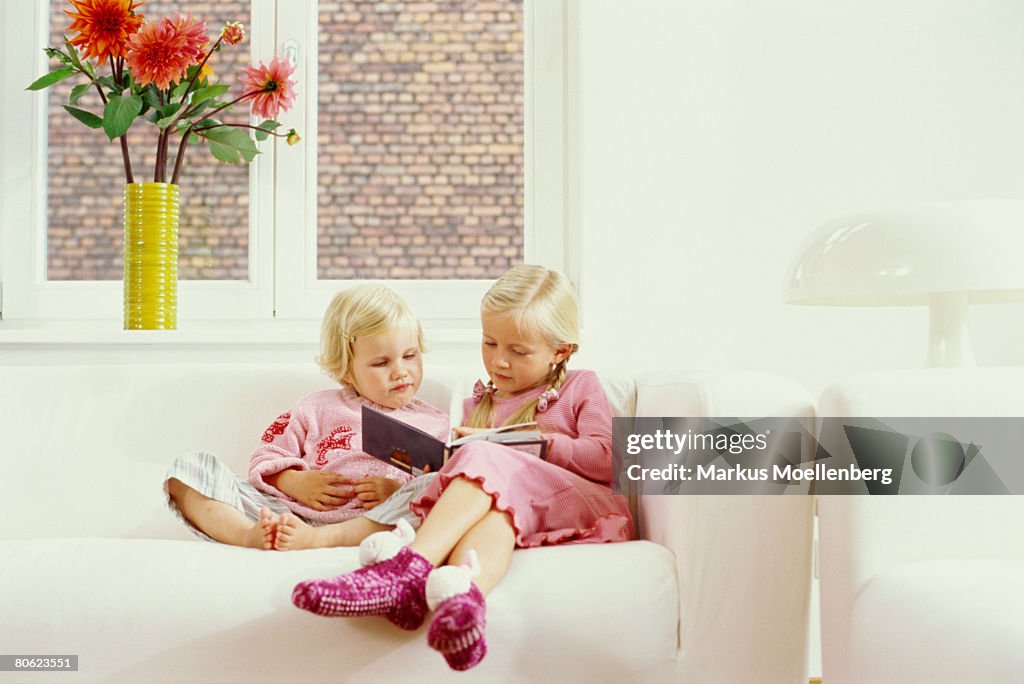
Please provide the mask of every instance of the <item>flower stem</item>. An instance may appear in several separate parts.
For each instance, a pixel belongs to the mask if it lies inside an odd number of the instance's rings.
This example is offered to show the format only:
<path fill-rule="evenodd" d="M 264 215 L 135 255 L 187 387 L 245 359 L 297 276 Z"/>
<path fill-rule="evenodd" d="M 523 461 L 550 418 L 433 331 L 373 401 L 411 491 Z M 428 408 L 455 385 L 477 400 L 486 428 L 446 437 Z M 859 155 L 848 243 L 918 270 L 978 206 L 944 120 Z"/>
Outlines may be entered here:
<path fill-rule="evenodd" d="M 132 166 L 127 139 L 127 133 L 126 133 L 120 137 L 120 143 L 124 168 L 125 168 L 126 178 L 126 183 L 131 185 L 134 181 Z"/>
<path fill-rule="evenodd" d="M 154 176 L 154 182 L 164 182 L 166 178 L 166 173 L 167 153 L 169 141 L 169 133 L 167 128 L 159 132 L 158 136 Z M 159 92 L 160 105 L 166 104 L 165 92 Z"/>
<path fill-rule="evenodd" d="M 126 178 L 126 183 L 130 184 L 134 182 L 133 172 L 126 132 L 119 139 Z M 115 82 L 120 86 L 123 75 L 123 58 L 118 58 L 116 66 L 112 55 L 110 58 L 111 66 L 111 71 L 115 78 Z M 107 100 L 98 82 L 94 81 L 103 103 L 106 104 Z"/>
<path fill-rule="evenodd" d="M 169 132 L 172 127 L 180 120 L 188 116 L 190 112 L 190 108 L 184 105 L 188 96 L 192 91 L 198 80 L 206 63 L 223 40 L 223 34 L 221 34 L 204 58 L 193 75 L 186 90 L 179 101 L 181 105 L 177 115 L 174 120 L 165 130 Z M 177 178 L 177 166 L 173 177 Z"/>
<path fill-rule="evenodd" d="M 198 67 L 189 83 L 188 87 L 182 96 L 180 101 L 184 105 L 185 100 L 195 85 L 206 63 L 223 40 L 223 34 L 221 34 L 206 55 Z"/>
<path fill-rule="evenodd" d="M 184 131 L 179 147 L 171 180 L 171 184 L 176 184 L 181 170 L 189 137 L 197 125 L 208 119 L 217 113 L 225 109 L 246 99 L 253 97 L 263 91 L 261 90 L 255 90 L 244 94 L 232 101 L 224 104 L 208 113 L 201 118 L 194 122 Z M 221 124 L 224 125 L 237 125 L 235 124 Z"/>

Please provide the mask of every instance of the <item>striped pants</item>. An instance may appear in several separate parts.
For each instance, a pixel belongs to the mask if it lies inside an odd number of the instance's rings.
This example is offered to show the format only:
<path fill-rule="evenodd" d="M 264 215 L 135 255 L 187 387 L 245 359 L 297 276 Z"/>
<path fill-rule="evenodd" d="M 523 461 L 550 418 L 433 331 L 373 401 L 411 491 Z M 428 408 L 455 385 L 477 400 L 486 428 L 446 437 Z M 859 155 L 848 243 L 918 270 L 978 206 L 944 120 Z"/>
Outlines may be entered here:
<path fill-rule="evenodd" d="M 276 514 L 292 512 L 290 508 L 279 498 L 256 489 L 246 480 L 239 477 L 216 456 L 206 452 L 192 452 L 175 459 L 164 478 L 164 491 L 167 505 L 179 520 L 196 535 L 210 541 L 214 541 L 185 518 L 169 495 L 167 483 L 171 478 L 176 479 L 204 496 L 224 503 L 238 510 L 249 520 L 257 523 L 262 508 L 267 507 Z M 396 525 L 399 519 L 405 518 L 414 528 L 419 528 L 420 518 L 410 510 L 409 503 L 419 495 L 436 474 L 429 474 L 415 478 L 407 483 L 384 502 L 363 514 L 366 518 L 385 525 Z M 305 520 L 310 524 L 316 526 L 323 523 Z"/>

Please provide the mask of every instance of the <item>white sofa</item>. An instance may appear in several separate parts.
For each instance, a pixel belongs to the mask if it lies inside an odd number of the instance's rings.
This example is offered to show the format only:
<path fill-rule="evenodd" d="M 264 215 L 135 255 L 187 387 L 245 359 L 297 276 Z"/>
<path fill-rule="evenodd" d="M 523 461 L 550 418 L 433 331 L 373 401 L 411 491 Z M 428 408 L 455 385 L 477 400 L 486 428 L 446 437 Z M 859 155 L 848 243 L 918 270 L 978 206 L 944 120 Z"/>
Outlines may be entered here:
<path fill-rule="evenodd" d="M 985 682 L 989 684 L 1024 683 L 1024 500 L 1019 496 L 951 496 L 823 496 L 818 499 L 823 678 L 828 684 L 900 683 L 917 684 Z M 986 369 L 934 369 L 863 374 L 837 383 L 826 390 L 818 404 L 819 416 L 894 417 L 908 416 L 963 417 L 1024 416 L 1024 368 L 990 368 Z"/>
<path fill-rule="evenodd" d="M 811 518 L 809 497 L 646 496 L 636 500 L 641 540 L 613 545 L 580 545 L 517 551 L 506 578 L 488 599 L 488 656 L 476 669 L 456 675 L 426 646 L 424 632 L 401 632 L 381 619 L 325 619 L 295 609 L 290 602 L 291 587 L 300 579 L 334 575 L 357 567 L 355 549 L 343 548 L 268 553 L 197 541 L 166 511 L 161 490 L 162 475 L 173 457 L 188 450 L 211 450 L 244 474 L 249 450 L 268 423 L 300 395 L 332 384 L 311 364 L 211 364 L 0 366 L 0 420 L 3 424 L 0 539 L 0 652 L 25 655 L 79 655 L 79 672 L 44 675 L 0 671 L 0 682 L 428 682 L 456 680 L 471 682 L 805 682 Z M 604 380 L 617 415 L 810 415 L 814 408 L 804 389 L 782 378 L 739 372 L 653 374 L 638 379 L 609 375 Z M 464 369 L 429 367 L 421 397 L 452 410 L 475 378 Z"/>

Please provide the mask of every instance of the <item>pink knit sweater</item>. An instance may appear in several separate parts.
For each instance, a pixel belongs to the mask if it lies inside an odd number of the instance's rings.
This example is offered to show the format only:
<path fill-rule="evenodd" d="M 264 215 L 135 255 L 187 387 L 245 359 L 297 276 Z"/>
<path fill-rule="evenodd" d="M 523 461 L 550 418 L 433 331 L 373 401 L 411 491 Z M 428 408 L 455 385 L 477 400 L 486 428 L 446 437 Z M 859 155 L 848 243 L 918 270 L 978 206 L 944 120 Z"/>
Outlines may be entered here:
<path fill-rule="evenodd" d="M 418 399 L 399 409 L 386 408 L 362 398 L 352 388 L 319 391 L 303 397 L 269 426 L 262 436 L 263 444 L 250 455 L 249 481 L 254 487 L 281 499 L 298 515 L 310 522 L 327 523 L 337 522 L 356 517 L 365 512 L 358 499 L 351 499 L 345 505 L 326 512 L 315 510 L 300 503 L 266 482 L 265 478 L 289 469 L 320 469 L 332 471 L 354 481 L 367 477 L 385 477 L 404 483 L 410 479 L 410 475 L 363 452 L 362 445 L 361 406 L 365 404 L 445 440 L 449 437 L 450 423 L 447 414 Z"/>

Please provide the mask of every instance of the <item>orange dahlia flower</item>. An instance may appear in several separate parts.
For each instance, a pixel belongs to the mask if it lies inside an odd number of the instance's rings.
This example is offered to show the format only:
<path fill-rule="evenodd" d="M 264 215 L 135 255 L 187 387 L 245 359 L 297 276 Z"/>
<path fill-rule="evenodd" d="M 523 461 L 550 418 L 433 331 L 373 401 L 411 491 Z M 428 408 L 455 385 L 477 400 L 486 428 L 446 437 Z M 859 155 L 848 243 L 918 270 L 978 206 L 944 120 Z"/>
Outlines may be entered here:
<path fill-rule="evenodd" d="M 258 116 L 269 119 L 275 119 L 280 111 L 288 111 L 296 95 L 294 81 L 289 79 L 295 68 L 289 62 L 274 57 L 268 66 L 261 61 L 258 67 L 247 66 L 242 81 L 246 94 L 253 97 L 252 112 Z"/>
<path fill-rule="evenodd" d="M 143 22 L 143 15 L 134 13 L 134 9 L 143 4 L 141 0 L 134 2 L 130 0 L 68 0 L 75 11 L 65 10 L 66 14 L 73 20 L 67 30 L 68 34 L 78 34 L 69 41 L 81 50 L 87 59 L 94 59 L 99 63 L 105 62 L 111 57 L 123 57 L 129 40 L 138 30 Z"/>
<path fill-rule="evenodd" d="M 153 82 L 162 90 L 169 89 L 171 82 L 179 82 L 184 78 L 189 67 L 199 63 L 203 57 L 203 47 L 208 41 L 205 32 L 205 22 L 193 20 L 190 14 L 186 19 L 177 14 L 172 18 L 164 18 L 156 23 L 147 22 L 128 42 L 126 62 L 137 83 L 143 87 Z"/>
<path fill-rule="evenodd" d="M 183 17 L 176 11 L 173 17 L 164 19 L 178 35 L 185 38 L 185 50 L 192 52 L 194 63 L 198 63 L 204 58 L 204 48 L 209 41 L 206 32 L 206 25 L 205 21 L 193 19 L 190 12 L 187 17 Z"/>

